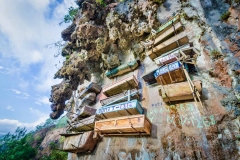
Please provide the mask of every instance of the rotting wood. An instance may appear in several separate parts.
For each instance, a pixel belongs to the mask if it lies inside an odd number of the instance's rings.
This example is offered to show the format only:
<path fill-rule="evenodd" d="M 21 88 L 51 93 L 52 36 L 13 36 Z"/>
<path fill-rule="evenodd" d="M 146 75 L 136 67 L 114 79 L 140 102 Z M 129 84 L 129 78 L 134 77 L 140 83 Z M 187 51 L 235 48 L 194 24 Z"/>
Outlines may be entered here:
<path fill-rule="evenodd" d="M 82 134 L 69 136 L 65 136 L 63 147 L 63 151 L 74 153 L 80 153 L 87 152 L 91 152 L 94 148 L 98 141 L 100 137 L 98 133 L 93 131 L 89 131 Z"/>
<path fill-rule="evenodd" d="M 165 41 L 153 48 L 153 50 L 149 50 L 146 54 L 153 60 L 164 53 L 165 53 L 179 47 L 188 43 L 189 43 L 189 38 L 188 40 L 187 34 L 186 32 L 182 32 L 173 37 Z"/>
<path fill-rule="evenodd" d="M 140 62 L 139 60 L 136 60 L 125 64 L 123 64 L 107 72 L 106 71 L 106 75 L 108 78 L 112 78 L 117 76 L 122 75 L 129 72 L 134 70 L 139 66 Z"/>
<path fill-rule="evenodd" d="M 100 100 L 101 105 L 103 106 L 109 103 L 114 101 L 115 100 L 125 96 L 127 96 L 127 91 L 122 92 L 124 93 L 120 93 L 116 95 L 109 97 L 108 97 L 104 99 Z M 139 93 L 134 94 L 132 97 L 131 95 L 131 100 L 137 99 L 138 101 L 140 97 Z M 120 99 L 119 101 L 115 101 L 114 103 L 111 104 L 114 104 L 126 101 L 127 99 L 127 97 L 126 97 L 122 99 Z M 137 92 L 137 89 L 133 89 L 129 91 L 132 93 Z"/>
<path fill-rule="evenodd" d="M 98 116 L 94 115 L 93 115 L 89 117 L 78 121 L 73 123 L 71 128 L 68 130 L 73 131 L 77 130 L 80 131 L 87 131 L 92 130 L 94 129 L 94 125 L 95 121 L 101 120 L 100 119 Z"/>
<path fill-rule="evenodd" d="M 136 78 L 134 77 L 136 76 L 132 76 L 128 77 L 117 82 L 111 85 L 104 88 L 102 92 L 104 92 L 102 93 L 108 97 L 121 93 L 127 90 L 136 89 L 138 89 L 138 82 Z"/>
<path fill-rule="evenodd" d="M 96 111 L 96 109 L 89 106 L 83 106 L 85 107 L 81 108 L 80 113 L 76 114 L 76 116 L 74 116 L 74 118 L 70 121 L 73 122 L 74 122 L 80 119 L 86 118 L 90 116 L 95 115 Z"/>
<path fill-rule="evenodd" d="M 97 110 L 96 115 L 98 115 L 102 117 L 103 118 L 112 118 L 117 117 L 130 115 L 143 114 L 144 112 L 144 111 L 140 103 L 136 100 L 131 100 L 133 101 L 129 101 L 121 103 L 102 107 Z M 104 115 L 104 117 L 101 116 Z"/>
<path fill-rule="evenodd" d="M 85 97 L 88 93 L 93 92 L 97 94 L 101 92 L 102 89 L 101 86 L 96 83 L 93 82 L 89 84 L 88 87 L 87 87 L 79 94 L 79 98 L 81 98 L 81 99 Z"/>
<path fill-rule="evenodd" d="M 194 98 L 190 87 L 188 83 L 190 83 L 187 81 L 185 82 L 177 83 L 166 85 L 162 85 L 164 86 L 159 87 L 159 95 L 162 96 L 163 101 L 165 102 L 172 101 L 189 100 Z M 194 86 L 195 86 L 199 93 L 201 93 L 202 89 L 202 83 L 199 79 L 198 81 L 193 81 Z"/>
<path fill-rule="evenodd" d="M 151 133 L 151 123 L 148 118 L 144 115 L 136 115 L 132 116 L 129 116 L 114 118 L 103 120 L 102 120 L 95 122 L 95 131 L 99 133 L 99 134 L 104 133 L 108 135 L 150 135 Z M 121 131 L 122 133 L 118 132 Z"/>

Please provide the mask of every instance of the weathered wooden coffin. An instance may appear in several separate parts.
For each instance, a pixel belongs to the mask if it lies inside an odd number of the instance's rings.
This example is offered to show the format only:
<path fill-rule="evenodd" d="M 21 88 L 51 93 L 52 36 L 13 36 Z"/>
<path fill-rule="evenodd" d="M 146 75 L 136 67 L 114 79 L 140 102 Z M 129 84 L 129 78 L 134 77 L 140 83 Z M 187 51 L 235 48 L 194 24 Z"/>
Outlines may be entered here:
<path fill-rule="evenodd" d="M 100 138 L 98 133 L 93 131 L 89 131 L 82 134 L 76 135 L 65 135 L 64 134 L 65 138 L 63 146 L 63 151 L 75 153 L 90 152 L 93 150 L 99 139 Z"/>
<path fill-rule="evenodd" d="M 143 114 L 144 112 L 144 110 L 141 105 L 137 100 L 131 100 L 133 101 L 129 101 L 117 104 L 106 106 L 104 106 L 98 109 L 96 114 L 106 119 L 107 118 L 113 118 L 117 117 L 130 115 Z"/>
<path fill-rule="evenodd" d="M 136 60 L 131 62 L 130 62 L 126 64 L 123 64 L 107 72 L 106 71 L 106 75 L 108 78 L 112 78 L 116 76 L 122 75 L 128 72 L 135 70 L 139 65 L 140 61 Z"/>
<path fill-rule="evenodd" d="M 186 32 L 182 32 L 165 41 L 153 48 L 153 50 L 149 50 L 147 53 L 148 56 L 153 60 L 159 56 L 160 56 L 165 53 L 177 48 L 186 44 L 189 43 L 189 38 L 188 40 L 187 34 Z"/>
<path fill-rule="evenodd" d="M 128 97 L 127 98 L 128 92 L 129 91 L 125 91 L 122 93 L 120 93 L 116 95 L 109 97 L 108 97 L 104 99 L 100 100 L 101 105 L 103 106 L 110 103 L 114 104 L 122 102 L 127 101 Z M 136 90 L 138 89 L 134 89 L 130 90 L 130 93 L 136 93 L 130 96 L 130 100 L 134 100 L 135 99 L 139 100 L 140 96 L 138 91 Z M 115 100 L 120 99 L 117 101 Z M 122 98 L 123 97 L 125 98 Z"/>
<path fill-rule="evenodd" d="M 74 122 L 80 120 L 84 118 L 86 118 L 90 116 L 95 115 L 97 109 L 93 108 L 89 106 L 83 106 L 85 107 L 81 108 L 80 113 L 76 114 L 74 114 L 74 115 L 71 122 Z"/>
<path fill-rule="evenodd" d="M 97 94 L 101 92 L 101 88 L 102 90 L 101 85 L 100 87 L 97 83 L 91 82 L 93 83 L 89 84 L 89 86 L 84 89 L 79 95 L 79 98 L 84 98 L 88 93 L 93 92 Z"/>
<path fill-rule="evenodd" d="M 138 82 L 136 78 L 134 77 L 136 76 L 131 76 L 127 78 L 126 78 L 115 83 L 103 89 L 102 93 L 108 97 L 121 93 L 127 90 L 136 89 L 138 88 Z"/>
<path fill-rule="evenodd" d="M 190 48 L 190 45 L 188 44 L 186 45 L 185 45 L 174 50 L 166 53 L 162 55 L 161 56 L 154 59 L 155 63 L 160 66 L 166 64 L 168 64 L 178 60 L 182 60 L 183 58 L 182 59 L 183 55 L 180 52 L 180 50 Z"/>
<path fill-rule="evenodd" d="M 167 31 L 162 31 L 161 33 L 157 34 L 157 38 L 154 40 L 154 44 L 153 44 L 154 46 L 174 36 L 176 32 L 177 33 L 178 33 L 182 31 L 183 31 L 183 24 L 182 26 L 181 22 L 179 22 L 175 24 L 174 27 L 171 27 L 166 30 Z"/>
<path fill-rule="evenodd" d="M 133 116 L 129 116 L 114 118 L 110 119 L 102 120 L 95 122 L 95 131 L 102 135 L 102 134 L 111 135 L 150 135 L 151 133 L 151 123 L 148 118 L 144 115 L 135 115 Z"/>
<path fill-rule="evenodd" d="M 93 115 L 87 118 L 85 118 L 76 122 L 71 125 L 72 127 L 71 126 L 70 131 L 87 131 L 92 130 L 94 129 L 94 125 L 95 121 L 97 121 L 101 119 L 98 116 L 94 115 Z"/>
<path fill-rule="evenodd" d="M 166 102 L 173 101 L 188 100 L 193 99 L 193 97 L 191 89 L 188 82 L 187 81 L 185 82 L 177 83 L 168 85 L 164 85 L 160 87 L 159 88 L 159 95 L 162 96 L 163 101 Z M 200 94 L 202 91 L 202 83 L 199 79 L 198 81 L 193 81 L 193 83 Z"/>
<path fill-rule="evenodd" d="M 180 62 L 177 61 L 170 64 L 166 65 L 162 67 L 161 67 L 155 71 L 154 76 L 159 84 L 163 85 L 170 84 L 183 81 L 186 80 L 186 77 L 181 65 Z"/>
<path fill-rule="evenodd" d="M 82 117 L 88 117 L 94 115 L 95 115 L 97 109 L 93 108 L 89 106 L 84 106 L 81 110 L 79 116 Z"/>

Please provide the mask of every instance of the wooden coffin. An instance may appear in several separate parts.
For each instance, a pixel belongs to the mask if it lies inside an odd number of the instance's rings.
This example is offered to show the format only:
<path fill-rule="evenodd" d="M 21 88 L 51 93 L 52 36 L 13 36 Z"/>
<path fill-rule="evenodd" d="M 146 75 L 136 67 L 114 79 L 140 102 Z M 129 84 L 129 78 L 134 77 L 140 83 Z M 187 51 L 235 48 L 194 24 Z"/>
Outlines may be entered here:
<path fill-rule="evenodd" d="M 98 109 L 96 113 L 98 115 L 102 117 L 100 118 L 105 118 L 105 119 L 109 118 L 113 118 L 117 117 L 130 115 L 143 114 L 144 112 L 144 111 L 140 103 L 136 100 L 131 100 L 133 101 L 129 101 L 117 104 L 106 106 L 104 106 Z"/>
<path fill-rule="evenodd" d="M 182 31 L 183 31 L 183 24 L 182 26 L 181 22 L 179 22 L 175 24 L 174 27 L 170 27 L 169 29 L 165 31 L 160 33 L 161 34 L 156 36 L 158 37 L 154 40 L 154 44 L 153 44 L 154 46 L 174 36 L 176 32 L 177 33 L 178 33 Z M 175 26 L 175 30 L 174 28 Z"/>
<path fill-rule="evenodd" d="M 79 114 L 80 117 L 88 117 L 94 115 L 95 115 L 97 109 L 93 108 L 89 106 L 84 106 L 81 110 Z"/>
<path fill-rule="evenodd" d="M 153 60 L 159 56 L 160 56 L 165 53 L 177 48 L 186 44 L 189 43 L 189 38 L 188 40 L 187 34 L 186 32 L 182 32 L 165 41 L 153 48 L 153 50 L 149 50 L 147 53 L 148 56 Z"/>
<path fill-rule="evenodd" d="M 103 106 L 109 104 L 109 103 L 114 104 L 122 102 L 127 101 L 128 97 L 127 98 L 128 92 L 129 91 L 124 91 L 123 93 L 120 93 L 116 95 L 109 97 L 108 97 L 104 99 L 100 100 L 101 105 Z M 140 96 L 138 91 L 136 90 L 138 89 L 132 89 L 131 91 L 130 89 L 130 93 L 134 93 L 136 94 L 132 94 L 130 97 L 130 100 L 134 100 L 135 99 L 139 100 Z"/>
<path fill-rule="evenodd" d="M 154 76 L 159 84 L 163 85 L 170 84 L 183 81 L 186 80 L 186 77 L 183 70 L 181 65 L 180 62 L 177 61 L 170 64 L 166 65 L 162 67 L 161 67 L 155 71 Z"/>
<path fill-rule="evenodd" d="M 73 117 L 71 121 L 72 122 L 74 122 L 80 120 L 84 118 L 86 118 L 90 116 L 95 115 L 97 109 L 93 108 L 89 106 L 83 106 L 85 107 L 81 108 L 80 112 L 77 114 L 75 114 L 71 117 Z"/>
<path fill-rule="evenodd" d="M 166 64 L 168 64 L 178 60 L 182 60 L 183 55 L 180 52 L 180 50 L 190 48 L 190 45 L 188 44 L 186 45 L 185 45 L 174 50 L 166 53 L 157 58 L 154 59 L 155 63 L 159 66 Z"/>
<path fill-rule="evenodd" d="M 75 153 L 90 152 L 93 150 L 99 139 L 100 138 L 98 133 L 93 131 L 89 131 L 82 134 L 74 135 L 64 135 L 65 137 L 63 147 L 63 151 Z"/>
<path fill-rule="evenodd" d="M 138 88 L 138 82 L 136 78 L 134 77 L 136 76 L 131 76 L 127 78 L 126 78 L 115 83 L 103 89 L 102 93 L 108 97 L 121 93 L 127 90 L 136 89 Z"/>
<path fill-rule="evenodd" d="M 101 85 L 100 87 L 97 83 L 91 82 L 93 83 L 90 83 L 88 87 L 87 87 L 79 94 L 79 98 L 81 98 L 81 99 L 85 97 L 88 93 L 93 92 L 97 94 L 100 93 L 102 88 L 101 89 Z"/>
<path fill-rule="evenodd" d="M 128 116 L 115 118 L 110 119 L 102 120 L 95 122 L 95 131 L 102 135 L 126 135 L 150 135 L 151 133 L 151 123 L 148 118 L 144 115 L 136 115 L 132 116 Z"/>
<path fill-rule="evenodd" d="M 107 72 L 106 71 L 106 75 L 108 78 L 112 78 L 116 76 L 122 75 L 126 73 L 134 70 L 139 66 L 140 62 L 141 61 L 136 60 L 131 62 L 130 62 L 126 64 L 123 64 Z"/>
<path fill-rule="evenodd" d="M 166 85 L 159 87 L 159 95 L 162 96 L 163 101 L 166 102 L 173 101 L 188 100 L 193 99 L 193 97 L 191 89 L 189 85 L 188 81 L 184 82 L 178 83 L 167 85 Z M 199 79 L 198 81 L 193 81 L 193 83 L 200 94 L 202 91 L 202 83 Z"/>
<path fill-rule="evenodd" d="M 71 126 L 70 131 L 87 131 L 92 130 L 94 129 L 94 125 L 95 121 L 97 121 L 101 119 L 97 116 L 95 115 L 91 115 L 93 116 L 88 117 L 73 123 Z"/>

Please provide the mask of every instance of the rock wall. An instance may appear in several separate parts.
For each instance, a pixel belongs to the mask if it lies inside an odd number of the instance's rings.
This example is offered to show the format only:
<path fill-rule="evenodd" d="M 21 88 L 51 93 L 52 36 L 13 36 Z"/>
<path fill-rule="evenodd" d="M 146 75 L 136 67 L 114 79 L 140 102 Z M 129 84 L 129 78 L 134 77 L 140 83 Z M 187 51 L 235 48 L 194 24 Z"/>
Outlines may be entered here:
<path fill-rule="evenodd" d="M 239 117 L 240 97 L 239 93 L 240 87 L 239 83 L 240 77 L 239 45 L 240 33 L 238 29 L 238 17 L 240 6 L 238 1 L 230 5 L 222 0 L 185 0 L 177 1 L 173 0 L 157 1 L 148 1 L 142 0 L 136 1 L 130 0 L 122 2 L 114 1 L 104 1 L 105 5 L 89 0 L 78 2 L 80 7 L 78 16 L 73 24 L 63 32 L 64 39 L 69 41 L 63 49 L 63 56 L 69 56 L 61 69 L 56 73 L 55 77 L 64 79 L 58 90 L 53 88 L 51 103 L 58 107 L 52 108 L 51 118 L 59 118 L 64 108 L 69 111 L 79 107 L 83 100 L 79 98 L 79 94 L 90 82 L 96 82 L 103 88 L 129 76 L 134 75 L 138 78 L 141 95 L 141 103 L 145 110 L 145 113 L 152 123 L 152 131 L 151 136 L 140 136 L 124 137 L 120 136 L 110 137 L 103 137 L 91 154 L 78 154 L 69 153 L 68 160 L 86 159 L 99 160 L 119 160 L 188 159 L 207 159 L 212 160 L 239 159 L 240 148 Z M 140 42 L 148 37 L 152 29 L 156 29 L 169 18 L 178 13 L 182 13 L 182 22 L 190 40 L 201 53 L 197 60 L 197 72 L 190 75 L 193 80 L 202 80 L 203 87 L 202 96 L 203 107 L 191 101 L 170 104 L 164 103 L 159 95 L 157 85 L 148 85 L 142 80 L 142 75 L 158 67 L 151 59 L 144 54 L 144 47 Z M 104 72 L 135 59 L 141 60 L 140 66 L 135 70 L 127 74 L 110 79 L 105 77 Z M 96 98 L 96 103 L 88 104 L 95 108 L 101 107 L 99 100 L 104 95 L 100 93 Z M 227 20 L 220 20 L 221 15 L 228 10 L 232 13 Z M 74 92 L 70 100 L 68 87 Z M 65 100 L 69 101 L 65 107 Z"/>

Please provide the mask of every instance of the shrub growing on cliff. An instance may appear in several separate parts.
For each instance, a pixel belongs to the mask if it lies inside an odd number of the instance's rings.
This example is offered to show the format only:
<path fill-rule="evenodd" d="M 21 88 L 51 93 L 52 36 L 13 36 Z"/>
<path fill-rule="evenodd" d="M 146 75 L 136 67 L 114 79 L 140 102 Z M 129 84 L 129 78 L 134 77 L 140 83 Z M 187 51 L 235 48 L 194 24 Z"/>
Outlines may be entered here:
<path fill-rule="evenodd" d="M 78 12 L 78 8 L 73 8 L 72 5 L 69 9 L 68 7 L 68 14 L 64 16 L 64 18 L 63 22 L 60 22 L 59 25 L 61 25 L 63 23 L 68 23 L 73 22 Z"/>
<path fill-rule="evenodd" d="M 224 12 L 221 16 L 221 19 L 222 21 L 226 21 L 230 16 L 231 12 L 227 11 L 228 12 Z"/>
<path fill-rule="evenodd" d="M 211 56 L 213 59 L 217 59 L 221 57 L 223 55 L 217 50 L 215 49 L 211 51 Z"/>
<path fill-rule="evenodd" d="M 104 0 L 96 0 L 96 4 L 97 3 L 104 7 L 106 6 L 106 4 Z"/>

